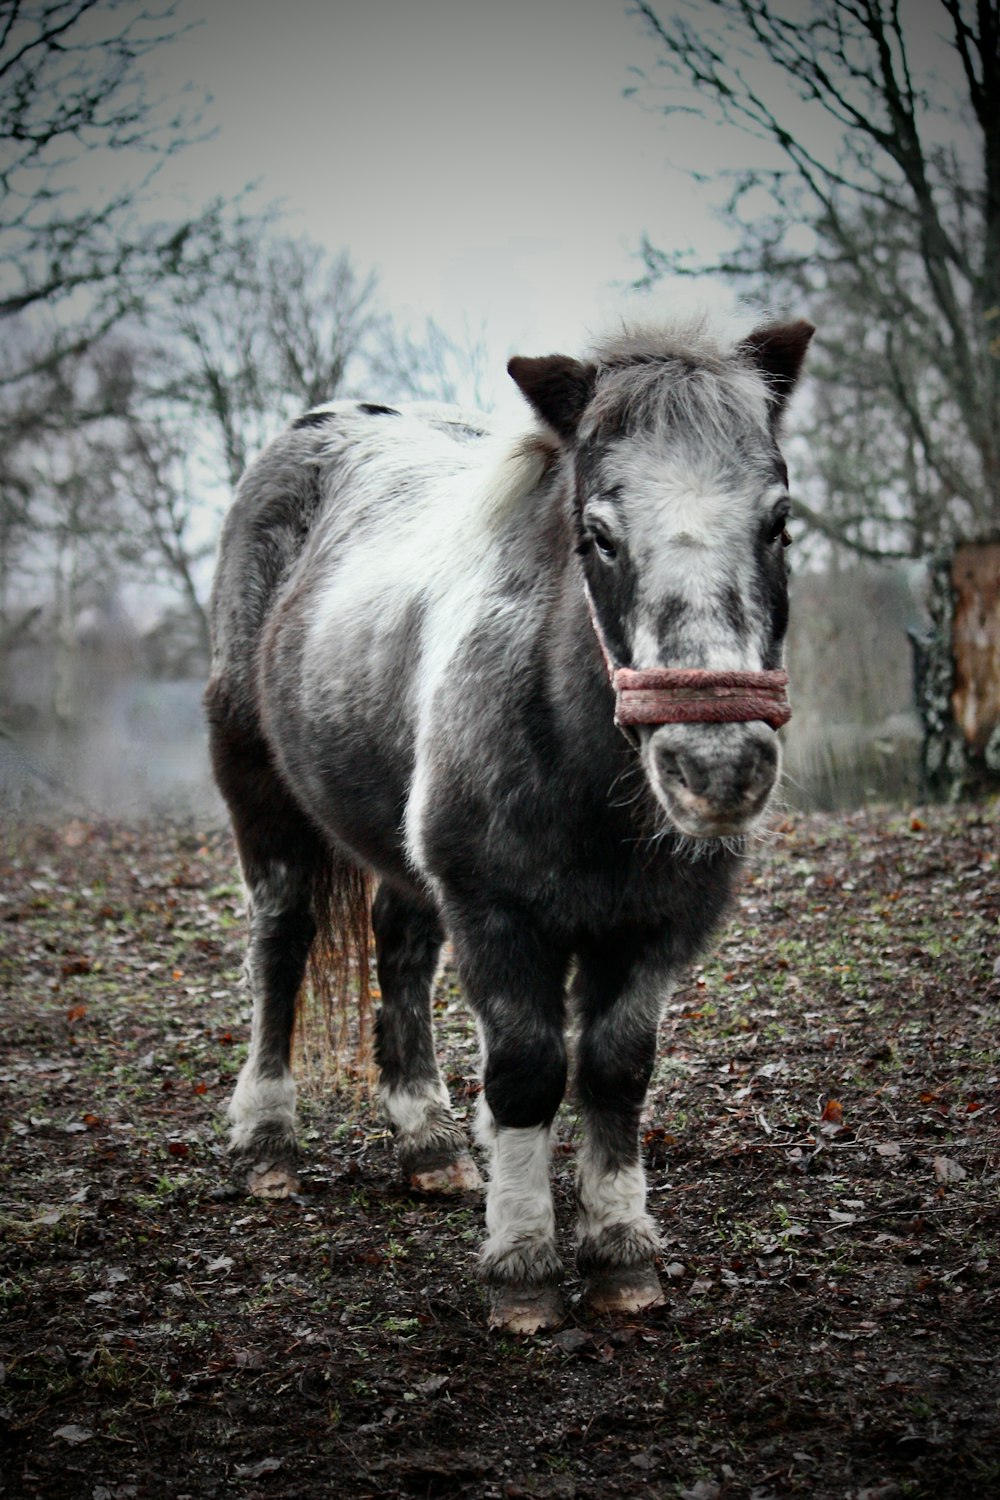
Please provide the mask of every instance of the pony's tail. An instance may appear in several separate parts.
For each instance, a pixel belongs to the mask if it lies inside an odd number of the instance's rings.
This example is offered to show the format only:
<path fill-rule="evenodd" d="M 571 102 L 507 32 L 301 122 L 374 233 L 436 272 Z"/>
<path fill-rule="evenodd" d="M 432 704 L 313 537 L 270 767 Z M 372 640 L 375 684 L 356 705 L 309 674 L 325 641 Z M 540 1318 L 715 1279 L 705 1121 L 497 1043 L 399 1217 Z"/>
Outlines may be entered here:
<path fill-rule="evenodd" d="M 374 1087 L 373 1005 L 371 907 L 373 878 L 338 850 L 327 849 L 318 865 L 313 881 L 313 913 L 317 927 L 297 1008 L 295 1042 L 298 1069 L 309 1081 L 341 1088 L 349 1083 L 358 1091 Z"/>

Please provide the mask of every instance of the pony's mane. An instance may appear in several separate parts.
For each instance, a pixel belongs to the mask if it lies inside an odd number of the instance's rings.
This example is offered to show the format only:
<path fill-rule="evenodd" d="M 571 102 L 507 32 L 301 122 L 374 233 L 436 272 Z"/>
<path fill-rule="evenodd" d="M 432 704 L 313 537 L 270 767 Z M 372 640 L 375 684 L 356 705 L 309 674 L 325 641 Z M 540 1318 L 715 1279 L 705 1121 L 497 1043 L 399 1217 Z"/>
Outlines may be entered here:
<path fill-rule="evenodd" d="M 731 443 L 735 429 L 768 427 L 769 395 L 747 350 L 741 346 L 737 332 L 712 323 L 703 313 L 670 322 L 625 324 L 594 344 L 589 354 L 597 367 L 597 388 L 586 414 L 587 429 L 634 432 L 642 428 L 675 435 L 693 431 Z"/>
<path fill-rule="evenodd" d="M 470 501 L 470 512 L 495 520 L 502 518 L 539 486 L 558 453 L 558 446 L 552 435 L 538 425 L 531 425 L 490 443 L 482 457 L 482 464 Z"/>

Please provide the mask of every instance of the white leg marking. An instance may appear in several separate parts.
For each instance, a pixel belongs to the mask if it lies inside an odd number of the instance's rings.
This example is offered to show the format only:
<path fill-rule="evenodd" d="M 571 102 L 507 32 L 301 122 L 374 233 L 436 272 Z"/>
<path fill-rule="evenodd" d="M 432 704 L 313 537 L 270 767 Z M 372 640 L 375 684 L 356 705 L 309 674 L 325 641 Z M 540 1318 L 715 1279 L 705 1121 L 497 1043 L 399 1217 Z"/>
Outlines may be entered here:
<path fill-rule="evenodd" d="M 491 1165 L 486 1204 L 486 1223 L 488 1237 L 482 1251 L 483 1268 L 501 1280 L 523 1281 L 552 1280 L 559 1270 L 555 1250 L 555 1220 L 549 1175 L 551 1148 L 551 1127 L 497 1128 L 485 1100 L 481 1097 L 477 1121 L 477 1138 L 491 1149 Z"/>
<path fill-rule="evenodd" d="M 280 1078 L 261 1078 L 257 1070 L 258 1061 L 252 1050 L 239 1076 L 227 1113 L 231 1122 L 230 1149 L 236 1151 L 249 1150 L 254 1136 L 261 1133 L 286 1138 L 290 1145 L 294 1145 L 296 1085 L 289 1070 Z"/>
<path fill-rule="evenodd" d="M 439 1078 L 427 1081 L 422 1089 L 392 1088 L 383 1083 L 379 1084 L 379 1096 L 382 1109 L 397 1133 L 411 1140 L 416 1144 L 433 1133 L 430 1129 L 431 1123 L 440 1121 L 441 1113 L 451 1114 L 450 1098 L 443 1081 Z"/>
<path fill-rule="evenodd" d="M 600 1165 L 588 1143 L 584 1142 L 580 1152 L 577 1178 L 578 1216 L 578 1244 L 600 1260 L 602 1246 L 608 1246 L 609 1258 L 624 1264 L 649 1259 L 658 1248 L 659 1240 L 655 1226 L 645 1210 L 646 1182 L 642 1164 L 634 1163 L 610 1172 Z"/>
<path fill-rule="evenodd" d="M 468 1151 L 464 1131 L 453 1115 L 447 1090 L 439 1074 L 436 1079 L 427 1079 L 422 1089 L 390 1087 L 382 1083 L 379 1090 L 382 1108 L 394 1128 L 398 1156 L 413 1188 L 420 1192 L 447 1193 L 478 1191 L 483 1187 L 478 1170 Z"/>

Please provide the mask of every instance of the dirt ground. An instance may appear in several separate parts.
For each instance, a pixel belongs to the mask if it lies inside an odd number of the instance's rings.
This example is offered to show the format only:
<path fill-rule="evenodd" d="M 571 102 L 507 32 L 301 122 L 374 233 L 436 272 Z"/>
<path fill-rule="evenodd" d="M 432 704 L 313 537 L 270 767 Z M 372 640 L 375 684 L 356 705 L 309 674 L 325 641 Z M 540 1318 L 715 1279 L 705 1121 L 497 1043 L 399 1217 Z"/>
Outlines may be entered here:
<path fill-rule="evenodd" d="M 559 1500 L 670 1496 L 693 1500 L 1000 1496 L 1000 807 L 800 817 L 785 822 L 748 871 L 734 918 L 715 956 L 690 974 L 667 1008 L 645 1139 L 652 1209 L 662 1229 L 667 1306 L 620 1325 L 587 1321 L 575 1303 L 564 1328 L 525 1340 L 489 1335 L 473 1268 L 483 1212 L 477 1199 L 419 1201 L 401 1187 L 387 1134 L 368 1103 L 307 1087 L 302 1100 L 305 1167 L 301 1194 L 283 1203 L 249 1201 L 232 1185 L 221 1114 L 247 1043 L 240 891 L 228 836 L 200 826 L 68 825 L 6 832 L 0 904 L 0 1131 L 0 1496 L 7 1497 L 424 1497 Z M 469 1113 L 477 1088 L 472 1030 L 447 971 L 437 996 L 442 1056 L 458 1108 Z M 561 1115 L 553 1170 L 569 1266 L 575 1124 L 571 1100 Z"/>

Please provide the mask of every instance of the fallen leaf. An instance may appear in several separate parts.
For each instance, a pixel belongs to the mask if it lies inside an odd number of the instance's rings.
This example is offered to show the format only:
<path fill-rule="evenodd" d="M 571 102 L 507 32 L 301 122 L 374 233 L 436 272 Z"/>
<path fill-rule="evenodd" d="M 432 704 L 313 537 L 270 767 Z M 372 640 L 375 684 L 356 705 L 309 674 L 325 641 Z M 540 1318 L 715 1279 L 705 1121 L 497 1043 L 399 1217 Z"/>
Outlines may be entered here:
<path fill-rule="evenodd" d="M 592 1342 L 592 1335 L 585 1330 L 578 1328 L 568 1328 L 554 1334 L 551 1342 L 566 1353 L 571 1354 L 577 1352 Z"/>
<path fill-rule="evenodd" d="M 71 1444 L 79 1444 L 91 1440 L 94 1435 L 93 1430 L 74 1424 L 69 1424 L 56 1430 L 53 1435 Z"/>
<path fill-rule="evenodd" d="M 434 1375 L 419 1383 L 413 1388 L 418 1395 L 428 1396 L 436 1395 L 449 1381 L 449 1375 Z"/>
<path fill-rule="evenodd" d="M 692 1487 L 680 1490 L 681 1500 L 717 1500 L 721 1493 L 721 1487 L 718 1482 L 710 1480 L 699 1480 Z"/>
<path fill-rule="evenodd" d="M 955 1160 L 942 1156 L 936 1156 L 933 1160 L 933 1169 L 935 1177 L 940 1183 L 958 1182 L 964 1179 L 967 1174 L 965 1169 Z"/>
<path fill-rule="evenodd" d="M 274 1457 L 267 1457 L 253 1464 L 236 1466 L 235 1473 L 237 1477 L 255 1479 L 276 1471 L 283 1465 L 283 1459 Z"/>

